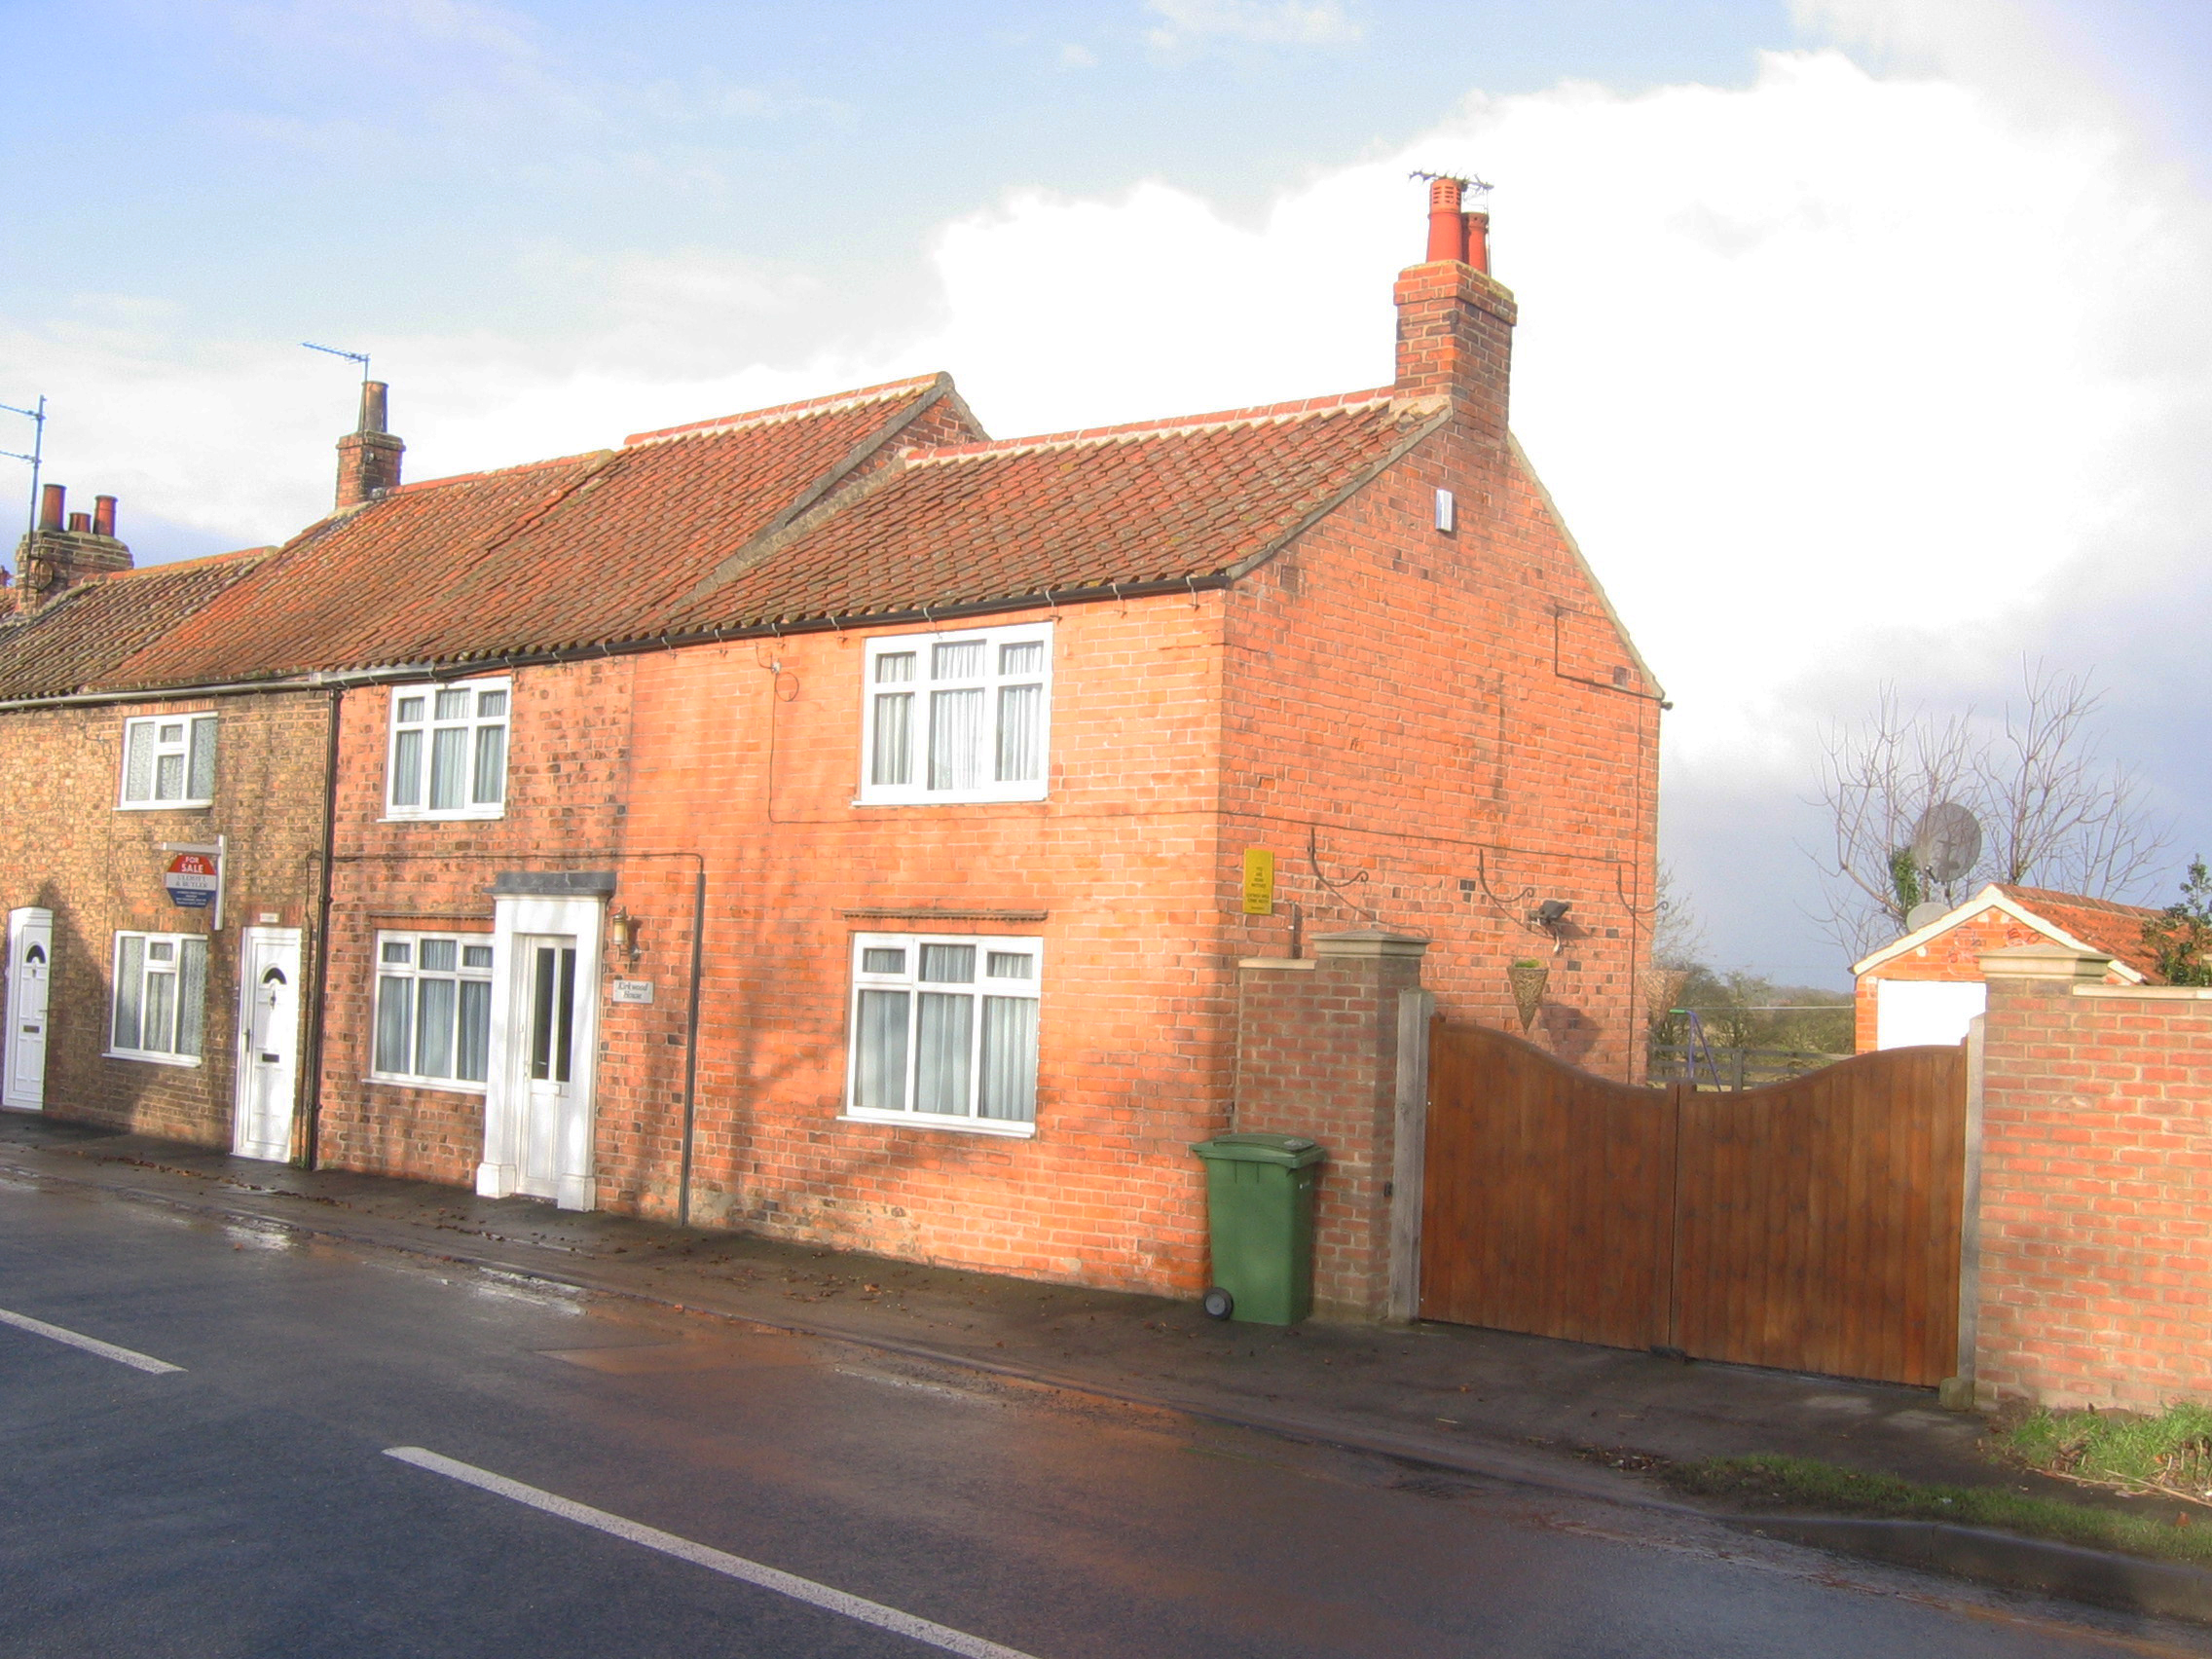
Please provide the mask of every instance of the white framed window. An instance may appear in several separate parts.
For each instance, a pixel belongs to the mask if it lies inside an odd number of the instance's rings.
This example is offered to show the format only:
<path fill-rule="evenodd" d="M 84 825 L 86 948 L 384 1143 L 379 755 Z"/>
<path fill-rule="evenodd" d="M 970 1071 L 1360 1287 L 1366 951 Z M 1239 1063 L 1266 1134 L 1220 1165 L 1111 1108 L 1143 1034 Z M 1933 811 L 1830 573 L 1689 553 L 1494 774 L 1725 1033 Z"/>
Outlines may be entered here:
<path fill-rule="evenodd" d="M 1036 939 L 930 935 L 865 934 L 854 937 L 847 1117 L 1020 1135 L 1035 1133 L 1042 941 Z"/>
<path fill-rule="evenodd" d="M 380 932 L 377 936 L 377 980 L 372 1076 L 388 1081 L 474 1090 L 483 1088 L 488 1075 L 494 945 L 490 935 L 451 935 Z"/>
<path fill-rule="evenodd" d="M 1046 796 L 1052 634 L 1048 624 L 870 639 L 866 645 L 861 802 L 884 803 L 1033 800 Z"/>
<path fill-rule="evenodd" d="M 212 804 L 215 783 L 217 716 L 207 714 L 167 717 L 135 718 L 125 720 L 124 761 L 119 807 L 134 809 L 206 806 Z"/>
<path fill-rule="evenodd" d="M 207 941 L 204 936 L 120 932 L 115 935 L 113 990 L 109 1053 L 116 1056 L 172 1064 L 199 1065 L 203 1052 Z"/>
<path fill-rule="evenodd" d="M 393 687 L 391 694 L 390 743 L 387 766 L 387 817 L 413 819 L 497 818 L 503 815 L 512 682 L 500 679 Z"/>

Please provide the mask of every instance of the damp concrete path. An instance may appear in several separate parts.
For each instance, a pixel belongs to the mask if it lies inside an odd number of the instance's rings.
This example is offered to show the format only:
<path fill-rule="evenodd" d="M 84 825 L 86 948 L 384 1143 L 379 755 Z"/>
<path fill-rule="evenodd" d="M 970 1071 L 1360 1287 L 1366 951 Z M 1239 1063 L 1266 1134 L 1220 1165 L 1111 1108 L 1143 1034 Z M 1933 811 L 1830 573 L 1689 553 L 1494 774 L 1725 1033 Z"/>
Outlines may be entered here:
<path fill-rule="evenodd" d="M 1455 1476 L 1181 1416 L 1026 1387 L 977 1372 L 246 1222 L 129 1201 L 88 1187 L 9 1177 L 0 1193 L 0 1654 L 133 1656 L 674 1655 L 1270 1656 L 1438 1655 L 2064 1655 L 2212 1652 L 2205 1632 L 1963 1587 L 1726 1531 L 1699 1518 Z"/>

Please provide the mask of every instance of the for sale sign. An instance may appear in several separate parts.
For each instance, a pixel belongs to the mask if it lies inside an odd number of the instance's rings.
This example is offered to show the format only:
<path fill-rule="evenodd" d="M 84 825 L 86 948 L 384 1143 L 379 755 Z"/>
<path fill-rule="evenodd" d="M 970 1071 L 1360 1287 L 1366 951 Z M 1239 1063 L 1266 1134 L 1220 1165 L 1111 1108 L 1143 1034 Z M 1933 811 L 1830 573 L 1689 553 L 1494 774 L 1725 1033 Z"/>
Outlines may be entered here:
<path fill-rule="evenodd" d="M 219 866 L 216 856 L 197 853 L 179 853 L 170 860 L 165 875 L 165 883 L 173 905 L 190 908 L 205 908 L 213 903 L 219 884 Z"/>

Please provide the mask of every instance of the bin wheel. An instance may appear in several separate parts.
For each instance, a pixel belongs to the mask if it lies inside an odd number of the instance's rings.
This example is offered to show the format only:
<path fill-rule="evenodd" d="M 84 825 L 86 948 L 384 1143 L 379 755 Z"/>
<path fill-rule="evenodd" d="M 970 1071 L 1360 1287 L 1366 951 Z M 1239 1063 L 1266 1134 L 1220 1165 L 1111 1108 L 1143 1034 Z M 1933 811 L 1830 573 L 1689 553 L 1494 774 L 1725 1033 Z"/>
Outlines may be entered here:
<path fill-rule="evenodd" d="M 1217 1286 L 1206 1289 L 1201 1298 L 1201 1309 L 1209 1317 L 1219 1320 L 1229 1319 L 1233 1312 L 1235 1304 L 1232 1294 L 1224 1288 Z"/>

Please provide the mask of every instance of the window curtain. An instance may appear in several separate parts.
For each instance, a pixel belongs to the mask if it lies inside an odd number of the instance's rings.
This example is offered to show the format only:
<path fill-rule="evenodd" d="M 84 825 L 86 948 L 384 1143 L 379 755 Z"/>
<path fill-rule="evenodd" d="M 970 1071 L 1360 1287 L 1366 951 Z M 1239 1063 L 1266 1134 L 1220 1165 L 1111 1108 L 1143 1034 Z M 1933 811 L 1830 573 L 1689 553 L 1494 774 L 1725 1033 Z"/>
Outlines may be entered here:
<path fill-rule="evenodd" d="M 966 791 L 981 786 L 981 724 L 985 709 L 985 692 L 978 688 L 932 692 L 929 788 L 934 791 Z"/>
<path fill-rule="evenodd" d="M 425 977 L 419 980 L 419 1008 L 417 1023 L 417 1062 L 413 1069 L 418 1075 L 442 1079 L 454 1076 L 454 1041 L 457 1006 L 457 985 L 454 979 Z M 430 941 L 425 941 L 425 956 Z"/>
<path fill-rule="evenodd" d="M 153 799 L 153 753 L 156 727 L 150 722 L 130 725 L 127 742 L 125 795 L 127 801 L 141 802 Z"/>
<path fill-rule="evenodd" d="M 908 992 L 895 990 L 864 989 L 860 992 L 855 1075 L 855 1107 L 861 1110 L 903 1111 L 906 1106 L 905 1095 Z"/>
<path fill-rule="evenodd" d="M 432 748 L 429 808 L 434 811 L 458 809 L 465 804 L 469 733 L 465 727 L 434 730 Z"/>
<path fill-rule="evenodd" d="M 411 1054 L 412 1005 L 414 981 L 407 977 L 386 976 L 379 978 L 376 1070 L 389 1074 L 405 1074 L 410 1070 Z"/>
<path fill-rule="evenodd" d="M 920 1112 L 965 1116 L 970 1112 L 971 1053 L 975 998 L 967 993 L 922 992 L 917 1022 L 915 1109 Z"/>
<path fill-rule="evenodd" d="M 180 942 L 177 980 L 177 1000 L 175 1053 L 198 1058 L 203 1053 L 207 949 L 207 941 L 203 939 L 187 939 Z"/>
<path fill-rule="evenodd" d="M 1042 775 L 1044 687 L 1040 684 L 1005 686 L 1000 691 L 996 763 L 996 778 L 1001 782 L 1037 781 Z"/>
<path fill-rule="evenodd" d="M 213 797 L 215 779 L 215 752 L 217 721 L 213 719 L 198 719 L 191 722 L 188 794 L 190 798 L 207 800 Z"/>
<path fill-rule="evenodd" d="M 394 806 L 420 806 L 422 801 L 421 784 L 423 733 L 417 729 L 400 731 L 395 740 L 392 765 L 391 801 Z"/>
<path fill-rule="evenodd" d="M 157 967 L 146 975 L 145 982 L 142 1046 L 147 1051 L 171 1052 L 175 1042 L 176 976 L 173 964 Z"/>
<path fill-rule="evenodd" d="M 114 991 L 115 1005 L 113 1046 L 121 1051 L 140 1049 L 145 940 L 141 937 L 128 936 L 120 940 Z"/>
<path fill-rule="evenodd" d="M 912 698 L 911 693 L 878 694 L 874 699 L 870 781 L 878 785 L 905 785 L 911 780 L 910 729 Z"/>
<path fill-rule="evenodd" d="M 461 1080 L 482 1083 L 488 1078 L 489 1020 L 491 984 L 480 980 L 464 980 L 460 983 L 459 1047 L 456 1074 Z"/>
<path fill-rule="evenodd" d="M 507 744 L 507 728 L 502 724 L 480 726 L 476 731 L 473 803 L 480 805 L 497 805 L 502 801 Z"/>
<path fill-rule="evenodd" d="M 979 1116 L 988 1119 L 1023 1122 L 1035 1121 L 1034 1086 L 1037 1069 L 1038 1002 L 1032 998 L 983 998 Z"/>

